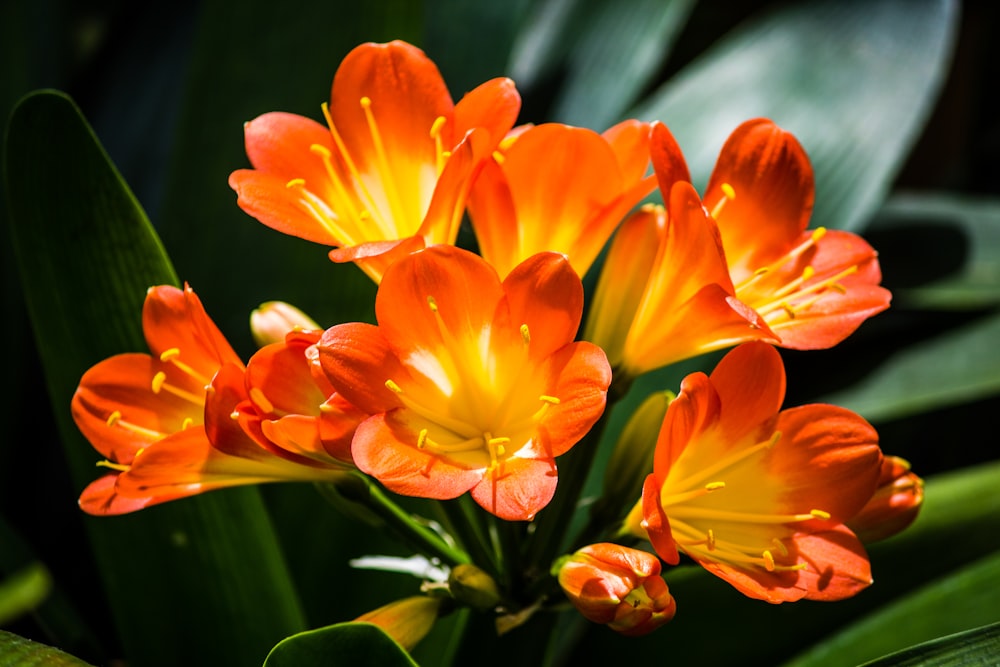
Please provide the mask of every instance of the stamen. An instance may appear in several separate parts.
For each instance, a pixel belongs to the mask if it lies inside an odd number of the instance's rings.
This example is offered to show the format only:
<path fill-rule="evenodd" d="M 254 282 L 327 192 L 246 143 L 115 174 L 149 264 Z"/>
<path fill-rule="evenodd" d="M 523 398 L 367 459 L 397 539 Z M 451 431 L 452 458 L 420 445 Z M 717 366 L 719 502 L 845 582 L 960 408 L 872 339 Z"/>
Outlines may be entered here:
<path fill-rule="evenodd" d="M 772 538 L 772 544 L 779 550 L 782 557 L 787 557 L 789 554 L 789 552 L 783 541 L 777 538 Z"/>
<path fill-rule="evenodd" d="M 210 384 L 210 379 L 187 364 L 180 360 L 181 350 L 175 347 L 166 350 L 160 354 L 160 361 L 166 363 L 170 363 L 179 370 L 203 384 Z"/>
<path fill-rule="evenodd" d="M 196 395 L 188 391 L 166 383 L 166 373 L 162 371 L 158 371 L 154 376 L 151 382 L 151 388 L 154 394 L 159 394 L 162 390 L 177 397 L 199 406 L 203 406 L 205 402 L 205 397 Z"/>
<path fill-rule="evenodd" d="M 167 434 L 123 420 L 121 411 L 115 410 L 107 417 L 106 424 L 110 427 L 119 427 L 143 437 L 146 437 L 155 440 L 165 437 Z"/>
<path fill-rule="evenodd" d="M 727 202 L 730 201 L 735 200 L 735 191 L 731 185 L 727 183 L 723 183 L 720 187 L 722 191 L 723 197 L 716 203 L 711 212 L 711 216 L 717 220 Z"/>
<path fill-rule="evenodd" d="M 713 491 L 725 488 L 726 484 L 724 481 L 719 481 L 717 482 L 712 482 L 708 484 L 704 487 L 706 491 Z"/>
<path fill-rule="evenodd" d="M 530 332 L 527 324 L 522 324 L 520 327 L 520 333 L 524 344 L 526 345 L 530 344 Z"/>
<path fill-rule="evenodd" d="M 765 569 L 769 572 L 773 572 L 775 569 L 775 562 L 774 558 L 772 554 L 769 550 L 764 550 L 762 556 L 763 556 Z"/>
<path fill-rule="evenodd" d="M 432 296 L 427 296 L 427 300 L 429 308 L 432 312 L 437 313 L 438 311 L 438 307 L 435 298 Z"/>
<path fill-rule="evenodd" d="M 815 518 L 823 520 L 828 520 L 831 518 L 831 514 L 825 511 L 820 510 L 816 509 L 812 509 L 809 513 Z"/>
<path fill-rule="evenodd" d="M 435 144 L 436 166 L 437 174 L 440 175 L 444 167 L 445 162 L 447 159 L 442 142 L 441 133 L 447 119 L 443 116 L 438 116 L 431 126 L 430 135 Z"/>
<path fill-rule="evenodd" d="M 305 187 L 306 181 L 302 178 L 293 178 L 286 183 L 286 188 L 290 189 L 298 187 Z"/>
<path fill-rule="evenodd" d="M 401 202 L 393 171 L 373 112 L 371 99 L 366 96 L 359 99 L 366 118 L 376 157 L 375 163 L 386 195 L 393 218 L 396 222 L 395 226 L 399 228 L 406 219 L 405 211 Z"/>
<path fill-rule="evenodd" d="M 121 472 L 125 472 L 129 470 L 130 466 L 122 464 L 112 462 L 107 460 L 102 460 L 104 461 L 99 461 L 94 464 L 98 467 L 103 467 L 112 469 Z"/>

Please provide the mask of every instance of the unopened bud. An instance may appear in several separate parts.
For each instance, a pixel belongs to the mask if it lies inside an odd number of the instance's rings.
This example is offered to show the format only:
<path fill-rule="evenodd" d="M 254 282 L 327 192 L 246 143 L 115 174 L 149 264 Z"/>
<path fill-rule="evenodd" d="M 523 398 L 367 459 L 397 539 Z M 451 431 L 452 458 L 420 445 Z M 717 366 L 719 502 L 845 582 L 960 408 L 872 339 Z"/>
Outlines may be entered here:
<path fill-rule="evenodd" d="M 297 308 L 287 303 L 280 301 L 271 301 L 262 304 L 251 313 L 250 322 L 251 330 L 254 341 L 260 347 L 270 344 L 284 341 L 287 333 L 299 330 L 318 330 L 323 329 L 314 320 Z"/>
<path fill-rule="evenodd" d="M 373 624 L 381 628 L 409 653 L 433 628 L 444 598 L 420 595 L 406 598 L 395 601 L 358 617 L 354 622 L 365 622 Z"/>
<path fill-rule="evenodd" d="M 661 568 L 659 559 L 650 553 L 611 543 L 601 543 L 588 546 L 556 562 L 553 571 L 567 597 L 583 616 L 594 622 L 608 625 L 613 630 L 626 636 L 637 636 L 646 634 L 671 620 L 676 610 L 676 604 L 660 574 Z"/>
<path fill-rule="evenodd" d="M 448 580 L 449 590 L 454 598 L 459 602 L 481 611 L 492 609 L 497 606 L 500 601 L 500 594 L 498 586 L 491 576 L 477 566 L 469 564 L 459 564 L 452 569 Z"/>

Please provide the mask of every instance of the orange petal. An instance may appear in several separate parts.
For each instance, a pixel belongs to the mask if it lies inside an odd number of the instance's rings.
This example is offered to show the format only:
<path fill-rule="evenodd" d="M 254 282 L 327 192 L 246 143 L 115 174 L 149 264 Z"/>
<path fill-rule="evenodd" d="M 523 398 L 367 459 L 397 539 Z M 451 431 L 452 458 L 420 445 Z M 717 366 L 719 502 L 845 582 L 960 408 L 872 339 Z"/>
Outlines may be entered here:
<path fill-rule="evenodd" d="M 690 174 L 682 150 L 666 125 L 657 121 L 652 124 L 650 146 L 650 155 L 659 186 L 665 201 L 669 200 L 675 182 L 691 182 Z"/>
<path fill-rule="evenodd" d="M 512 79 L 500 77 L 485 82 L 466 94 L 455 106 L 454 113 L 453 143 L 457 143 L 470 129 L 481 127 L 488 131 L 492 146 L 498 144 L 512 128 L 520 112 L 521 98 Z"/>
<path fill-rule="evenodd" d="M 348 323 L 332 327 L 324 333 L 319 344 L 321 366 L 329 381 L 346 400 L 367 414 L 375 414 L 385 412 L 401 405 L 396 396 L 384 383 L 388 380 L 409 377 L 409 373 L 403 366 L 378 327 L 363 323 Z"/>
<path fill-rule="evenodd" d="M 773 430 L 773 419 L 778 413 L 784 400 L 786 385 L 784 366 L 779 353 L 770 345 L 760 342 L 751 342 L 740 345 L 725 355 L 710 375 L 711 382 L 719 397 L 721 404 L 726 406 L 720 421 L 720 427 L 728 440 L 737 442 L 760 431 L 762 427 L 769 427 L 768 436 Z"/>
<path fill-rule="evenodd" d="M 557 484 L 557 473 L 554 460 L 540 460 L 511 457 L 498 467 L 485 473 L 479 483 L 471 489 L 472 498 L 483 508 L 502 519 L 512 521 L 531 521 L 539 510 L 543 509 L 553 497 Z"/>
<path fill-rule="evenodd" d="M 812 211 L 814 196 L 813 171 L 805 152 L 792 134 L 781 129 L 770 120 L 758 118 L 742 123 L 728 138 L 721 151 L 703 198 L 710 210 L 725 198 L 721 185 L 728 184 L 735 191 L 735 198 L 726 202 L 716 217 L 734 279 L 737 283 L 759 268 L 788 252 L 806 227 Z"/>
<path fill-rule="evenodd" d="M 100 477 L 86 487 L 79 498 L 79 506 L 85 513 L 97 516 L 106 516 L 119 515 L 133 512 L 155 504 L 183 496 L 189 494 L 181 494 L 171 497 L 131 497 L 119 495 L 116 485 L 119 474 L 115 473 Z"/>
<path fill-rule="evenodd" d="M 506 294 L 512 323 L 516 326 L 520 323 L 527 326 L 530 339 L 529 349 L 533 358 L 542 360 L 575 338 L 581 318 L 584 302 L 583 288 L 580 279 L 564 257 L 555 253 L 541 253 L 528 258 L 512 270 L 503 283 L 503 289 Z"/>
<path fill-rule="evenodd" d="M 207 314 L 200 300 L 189 286 L 182 290 L 168 285 L 150 288 L 144 303 L 143 314 L 143 328 L 146 340 L 153 355 L 158 356 L 168 350 L 175 348 L 180 349 L 180 359 L 188 366 L 201 373 L 205 384 L 223 363 L 243 364 L 224 336 Z"/>
<path fill-rule="evenodd" d="M 245 212 L 271 228 L 283 233 L 324 245 L 342 245 L 350 240 L 332 227 L 325 225 L 309 211 L 307 199 L 299 189 L 288 187 L 289 180 L 261 171 L 244 169 L 233 172 L 229 178 L 229 184 L 238 193 L 237 203 Z"/>

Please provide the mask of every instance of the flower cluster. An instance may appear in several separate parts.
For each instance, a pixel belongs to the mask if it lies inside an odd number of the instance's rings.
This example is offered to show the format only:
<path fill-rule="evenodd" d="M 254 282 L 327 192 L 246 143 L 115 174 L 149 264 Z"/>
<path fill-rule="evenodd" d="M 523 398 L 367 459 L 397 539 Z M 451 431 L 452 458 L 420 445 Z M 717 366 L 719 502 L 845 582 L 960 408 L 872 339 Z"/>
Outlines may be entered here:
<path fill-rule="evenodd" d="M 222 487 L 280 481 L 369 485 L 350 499 L 397 518 L 394 527 L 455 571 L 473 569 L 477 577 L 430 582 L 425 595 L 392 603 L 357 620 L 382 625 L 409 648 L 442 613 L 462 604 L 497 615 L 500 629 L 524 622 L 535 611 L 568 600 L 587 618 L 627 635 L 644 634 L 669 621 L 677 610 L 660 569 L 689 558 L 751 597 L 773 602 L 849 598 L 873 581 L 862 540 L 885 537 L 912 522 L 922 498 L 920 481 L 901 460 L 882 456 L 875 430 L 857 414 L 828 404 L 782 409 L 786 379 L 778 347 L 806 350 L 832 347 L 889 304 L 875 251 L 854 233 L 807 228 L 814 198 L 813 170 L 796 138 L 765 118 L 746 121 L 728 137 L 703 195 L 695 189 L 679 146 L 664 123 L 627 120 L 602 133 L 555 123 L 516 126 L 521 100 L 512 80 L 486 81 L 455 104 L 435 66 L 417 47 L 400 42 L 360 45 L 345 58 L 335 76 L 323 123 L 287 113 L 267 113 L 244 126 L 250 169 L 235 170 L 229 178 L 240 208 L 270 228 L 327 246 L 333 262 L 353 262 L 378 284 L 374 323 L 343 323 L 325 329 L 288 304 L 266 303 L 251 319 L 259 349 L 244 365 L 189 287 L 151 287 L 142 314 L 150 354 L 122 354 L 103 361 L 84 374 L 72 403 L 73 417 L 111 471 L 85 488 L 79 505 L 93 515 L 119 514 Z M 711 372 L 685 377 L 676 396 L 660 394 L 637 410 L 612 454 L 606 494 L 581 533 L 565 534 L 612 404 L 625 395 L 635 377 L 677 361 L 732 347 Z M 392 494 L 439 500 L 447 540 L 404 517 Z M 476 239 L 475 252 L 455 245 L 466 214 Z M 599 271 L 593 299 L 585 310 L 584 275 Z M 551 544 L 571 544 L 572 555 L 547 558 Z M 658 189 L 663 204 L 641 204 Z"/>

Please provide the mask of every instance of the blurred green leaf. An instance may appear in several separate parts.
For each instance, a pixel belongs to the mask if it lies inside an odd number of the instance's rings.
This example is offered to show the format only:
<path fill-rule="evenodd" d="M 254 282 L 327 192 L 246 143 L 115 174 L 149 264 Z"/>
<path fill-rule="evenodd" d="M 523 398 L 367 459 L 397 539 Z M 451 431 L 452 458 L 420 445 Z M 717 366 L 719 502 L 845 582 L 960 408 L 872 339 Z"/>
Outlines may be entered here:
<path fill-rule="evenodd" d="M 70 398 L 81 375 L 91 364 L 117 353 L 145 349 L 140 323 L 141 306 L 148 285 L 177 282 L 170 263 L 137 202 L 122 181 L 73 102 L 61 93 L 42 91 L 22 99 L 8 125 L 4 163 L 14 248 L 57 422 L 77 490 L 96 477 L 94 463 L 99 457 L 77 431 L 69 413 Z M 217 493 L 144 511 L 139 515 L 88 520 L 87 527 L 129 662 L 136 665 L 256 663 L 279 638 L 301 629 L 303 623 L 297 600 L 257 490 L 246 488 Z M 12 437 L 4 444 L 31 441 Z"/>
<path fill-rule="evenodd" d="M 897 193 L 890 198 L 864 233 L 880 252 L 880 259 L 886 279 L 893 281 L 894 307 L 942 310 L 967 310 L 1000 305 L 1000 199 L 962 196 L 949 193 Z"/>
<path fill-rule="evenodd" d="M 836 404 L 857 412 L 872 421 L 881 421 L 909 416 L 920 412 L 1000 393 L 1000 356 L 996 355 L 997 343 L 1000 339 L 1000 314 L 992 314 L 937 336 L 901 348 L 875 367 L 860 381 L 849 388 L 823 397 L 822 402 Z"/>
<path fill-rule="evenodd" d="M 1000 621 L 1000 607 L 996 603 L 996 594 L 1000 587 L 1000 551 L 939 579 L 934 580 L 861 619 L 833 637 L 817 645 L 788 663 L 785 667 L 819 667 L 836 662 L 844 664 L 859 664 L 886 654 L 957 632 Z M 947 608 L 948 614 L 939 613 Z"/>
<path fill-rule="evenodd" d="M 264 667 L 331 667 L 335 665 L 343 665 L 353 667 L 413 667 L 417 665 L 400 646 L 381 629 L 374 625 L 366 623 L 343 623 L 297 634 L 284 640 L 275 646 L 264 663 Z"/>
<path fill-rule="evenodd" d="M 856 230 L 882 202 L 935 102 L 950 61 L 959 13 L 958 3 L 950 0 L 847 2 L 830 1 L 786 3 L 774 11 L 746 22 L 706 51 L 630 113 L 642 119 L 660 119 L 668 125 L 686 154 L 696 186 L 703 187 L 724 140 L 744 119 L 767 116 L 799 138 L 814 164 L 817 192 L 812 225 Z"/>
<path fill-rule="evenodd" d="M 587 13 L 585 24 L 579 32 L 568 55 L 567 68 L 555 106 L 551 113 L 551 120 L 587 127 L 600 132 L 621 119 L 663 64 L 694 5 L 696 0 L 640 0 L 627 3 L 603 2 Z"/>
<path fill-rule="evenodd" d="M 0 581 L 0 625 L 4 625 L 26 613 L 35 609 L 46 599 L 52 588 L 52 582 L 50 574 L 42 563 L 36 562 L 30 564 Z"/>
<path fill-rule="evenodd" d="M 802 602 L 771 605 L 745 597 L 723 581 L 694 565 L 667 570 L 665 577 L 679 608 L 675 619 L 661 630 L 637 639 L 621 637 L 605 628 L 581 622 L 583 637 L 566 664 L 586 658 L 589 663 L 610 660 L 625 653 L 640 655 L 669 655 L 676 664 L 706 663 L 772 666 L 789 659 L 871 611 L 911 593 L 920 584 L 946 575 L 985 555 L 1000 551 L 1000 496 L 995 492 L 1000 482 L 1000 461 L 927 478 L 924 507 L 914 524 L 902 533 L 869 547 L 875 584 L 854 598 L 830 604 Z M 948 614 L 949 608 L 942 606 L 935 613 Z M 721 632 L 727 641 L 718 641 Z"/>
<path fill-rule="evenodd" d="M 987 626 L 944 637 L 866 663 L 861 667 L 967 667 L 992 665 L 1000 653 L 1000 623 Z"/>
<path fill-rule="evenodd" d="M 24 638 L 0 629 L 0 667 L 91 667 L 89 664 L 57 649 Z"/>

